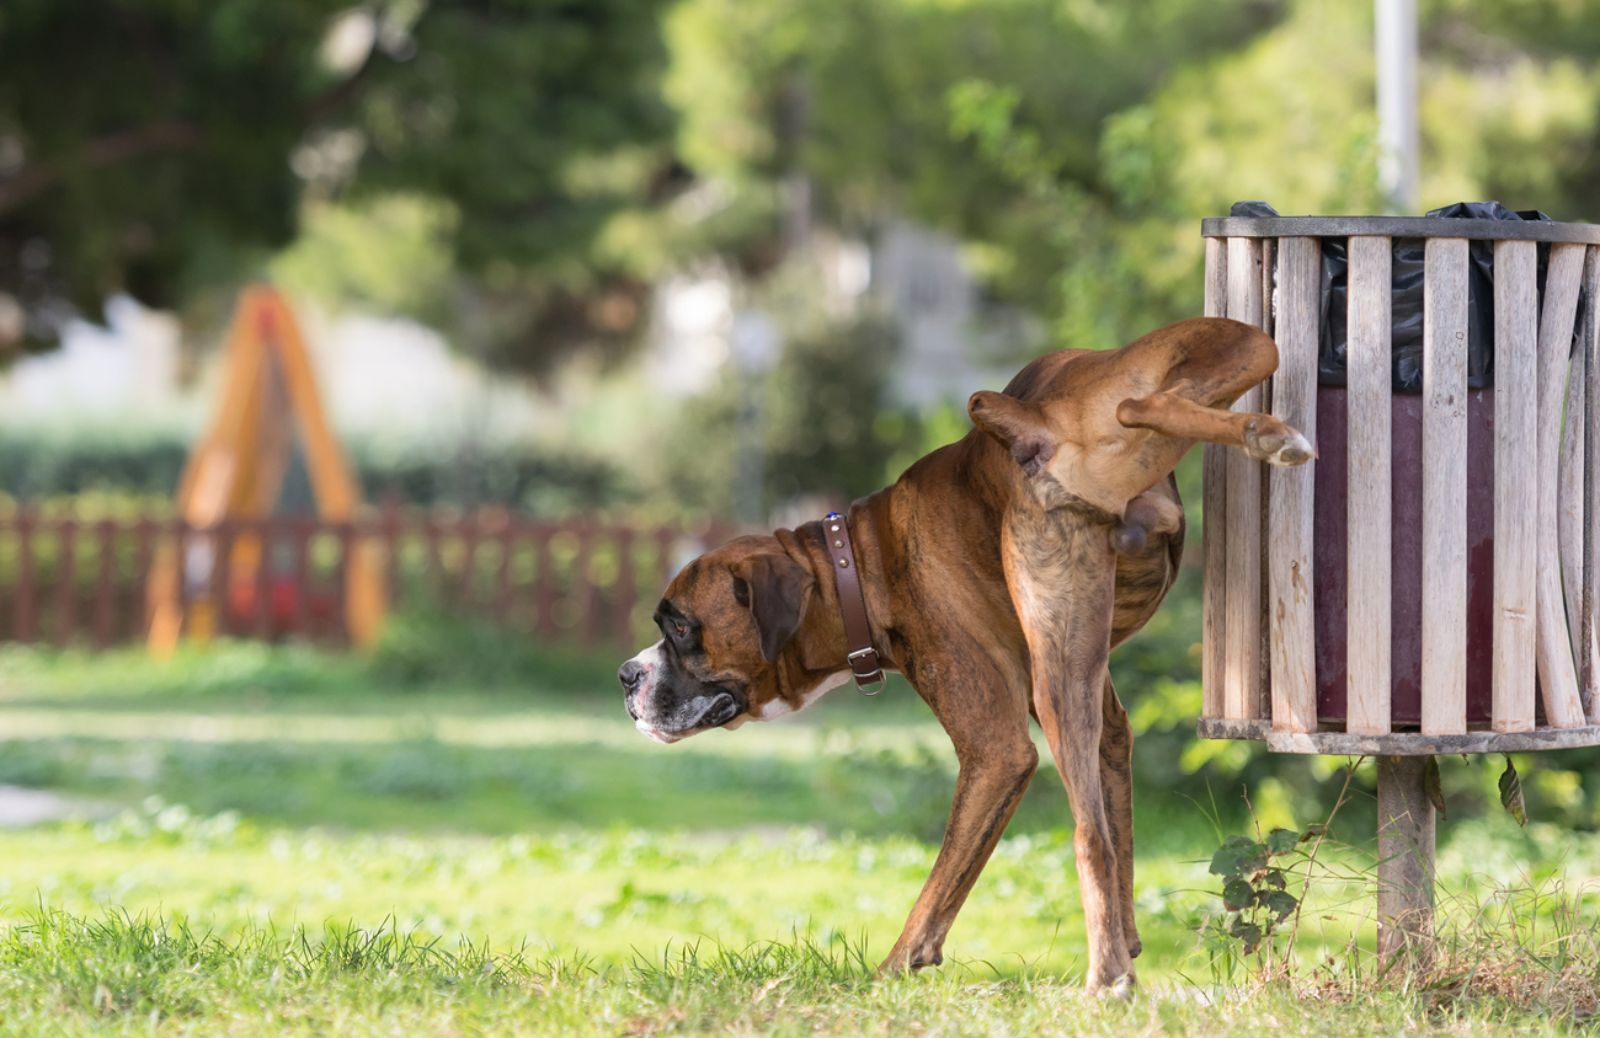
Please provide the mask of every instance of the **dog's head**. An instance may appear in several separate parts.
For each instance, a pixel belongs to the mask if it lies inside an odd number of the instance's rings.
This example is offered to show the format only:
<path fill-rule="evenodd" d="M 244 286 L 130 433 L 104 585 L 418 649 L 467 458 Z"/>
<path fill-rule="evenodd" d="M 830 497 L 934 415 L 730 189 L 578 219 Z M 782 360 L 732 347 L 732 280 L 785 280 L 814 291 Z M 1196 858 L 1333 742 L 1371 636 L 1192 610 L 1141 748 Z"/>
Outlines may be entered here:
<path fill-rule="evenodd" d="M 653 617 L 662 639 L 623 664 L 619 671 L 627 709 L 641 732 L 666 744 L 715 727 L 736 727 L 748 719 L 768 719 L 798 707 L 783 698 L 783 692 L 799 665 L 783 657 L 804 618 L 816 585 L 811 570 L 786 552 L 775 536 L 741 537 L 690 562 L 670 583 Z"/>

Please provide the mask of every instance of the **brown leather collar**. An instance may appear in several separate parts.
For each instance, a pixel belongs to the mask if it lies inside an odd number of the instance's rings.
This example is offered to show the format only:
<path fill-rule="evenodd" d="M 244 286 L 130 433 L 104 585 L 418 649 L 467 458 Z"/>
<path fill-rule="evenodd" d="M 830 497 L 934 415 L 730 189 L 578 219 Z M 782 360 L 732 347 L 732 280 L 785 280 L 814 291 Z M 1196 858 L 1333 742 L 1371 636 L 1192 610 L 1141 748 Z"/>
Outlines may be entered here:
<path fill-rule="evenodd" d="M 831 560 L 840 612 L 846 641 L 848 663 L 859 690 L 865 695 L 875 695 L 884 688 L 885 676 L 873 643 L 857 564 L 845 515 L 832 511 L 823 519 L 823 531 Z"/>

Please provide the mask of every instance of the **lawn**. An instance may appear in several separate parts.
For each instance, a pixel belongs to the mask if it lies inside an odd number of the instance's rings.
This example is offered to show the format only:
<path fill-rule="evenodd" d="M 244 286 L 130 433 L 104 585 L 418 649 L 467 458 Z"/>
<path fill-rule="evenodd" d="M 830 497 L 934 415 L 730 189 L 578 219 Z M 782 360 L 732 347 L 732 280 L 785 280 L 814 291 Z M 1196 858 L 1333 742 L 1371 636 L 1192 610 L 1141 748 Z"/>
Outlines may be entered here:
<path fill-rule="evenodd" d="M 1593 877 L 1600 876 L 1600 839 L 1490 816 L 1442 829 L 1441 874 L 1459 936 L 1446 953 L 1496 967 L 1479 979 L 1460 970 L 1400 994 L 1371 994 L 1370 850 L 1359 830 L 1328 846 L 1299 925 L 1293 980 L 1259 989 L 1255 960 L 1237 961 L 1196 932 L 1221 905 L 1207 864 L 1223 835 L 1252 831 L 1238 798 L 1195 788 L 1140 789 L 1137 821 L 1141 996 L 1130 1007 L 1086 1002 L 1076 992 L 1085 956 L 1065 798 L 1052 771 L 1044 768 L 949 938 L 944 968 L 890 983 L 870 980 L 870 968 L 893 941 L 931 863 L 951 788 L 954 761 L 937 728 L 904 685 L 871 702 L 842 690 L 801 718 L 661 747 L 638 736 L 594 667 L 550 665 L 548 688 L 496 680 L 392 682 L 362 661 L 293 650 L 230 645 L 156 665 L 131 652 L 97 657 L 12 651 L 0 656 L 0 785 L 52 794 L 63 818 L 0 832 L 0 1033 L 641 1033 L 703 1030 L 878 1033 L 1209 1033 L 1262 1027 L 1290 1034 L 1392 1033 L 1399 1030 L 1555 1032 L 1585 1023 L 1595 985 Z M 1529 1016 L 1516 1008 L 1530 998 L 1553 999 L 1554 1011 Z"/>

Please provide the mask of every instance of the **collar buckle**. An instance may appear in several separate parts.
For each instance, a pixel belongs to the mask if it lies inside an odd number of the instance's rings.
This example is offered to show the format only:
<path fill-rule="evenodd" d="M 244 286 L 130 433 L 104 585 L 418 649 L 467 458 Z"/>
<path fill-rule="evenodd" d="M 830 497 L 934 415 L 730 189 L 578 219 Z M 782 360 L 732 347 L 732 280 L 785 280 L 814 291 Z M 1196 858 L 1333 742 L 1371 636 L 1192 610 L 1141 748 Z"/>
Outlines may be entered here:
<path fill-rule="evenodd" d="M 851 667 L 851 671 L 860 692 L 867 696 L 874 696 L 881 692 L 886 683 L 885 673 L 879 664 L 875 648 L 869 646 L 849 653 L 846 658 Z M 858 661 L 865 663 L 872 669 L 863 671 L 857 668 Z"/>

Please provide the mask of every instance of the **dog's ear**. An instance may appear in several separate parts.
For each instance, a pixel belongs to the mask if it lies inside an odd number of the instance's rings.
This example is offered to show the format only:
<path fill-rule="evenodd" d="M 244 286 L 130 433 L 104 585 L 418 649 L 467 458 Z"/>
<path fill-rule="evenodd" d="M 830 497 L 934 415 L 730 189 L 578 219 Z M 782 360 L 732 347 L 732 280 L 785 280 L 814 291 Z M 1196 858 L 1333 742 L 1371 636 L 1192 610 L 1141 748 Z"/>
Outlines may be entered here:
<path fill-rule="evenodd" d="M 757 626 L 762 654 L 768 662 L 774 661 L 798 628 L 815 583 L 809 570 L 785 554 L 774 552 L 765 552 L 746 557 L 733 564 L 736 599 L 750 610 Z"/>
<path fill-rule="evenodd" d="M 972 395 L 968 403 L 968 412 L 976 428 L 985 432 L 1009 450 L 1013 458 L 1028 476 L 1036 475 L 1053 456 L 1056 444 L 1043 415 L 1033 404 L 993 391 L 981 391 Z"/>

